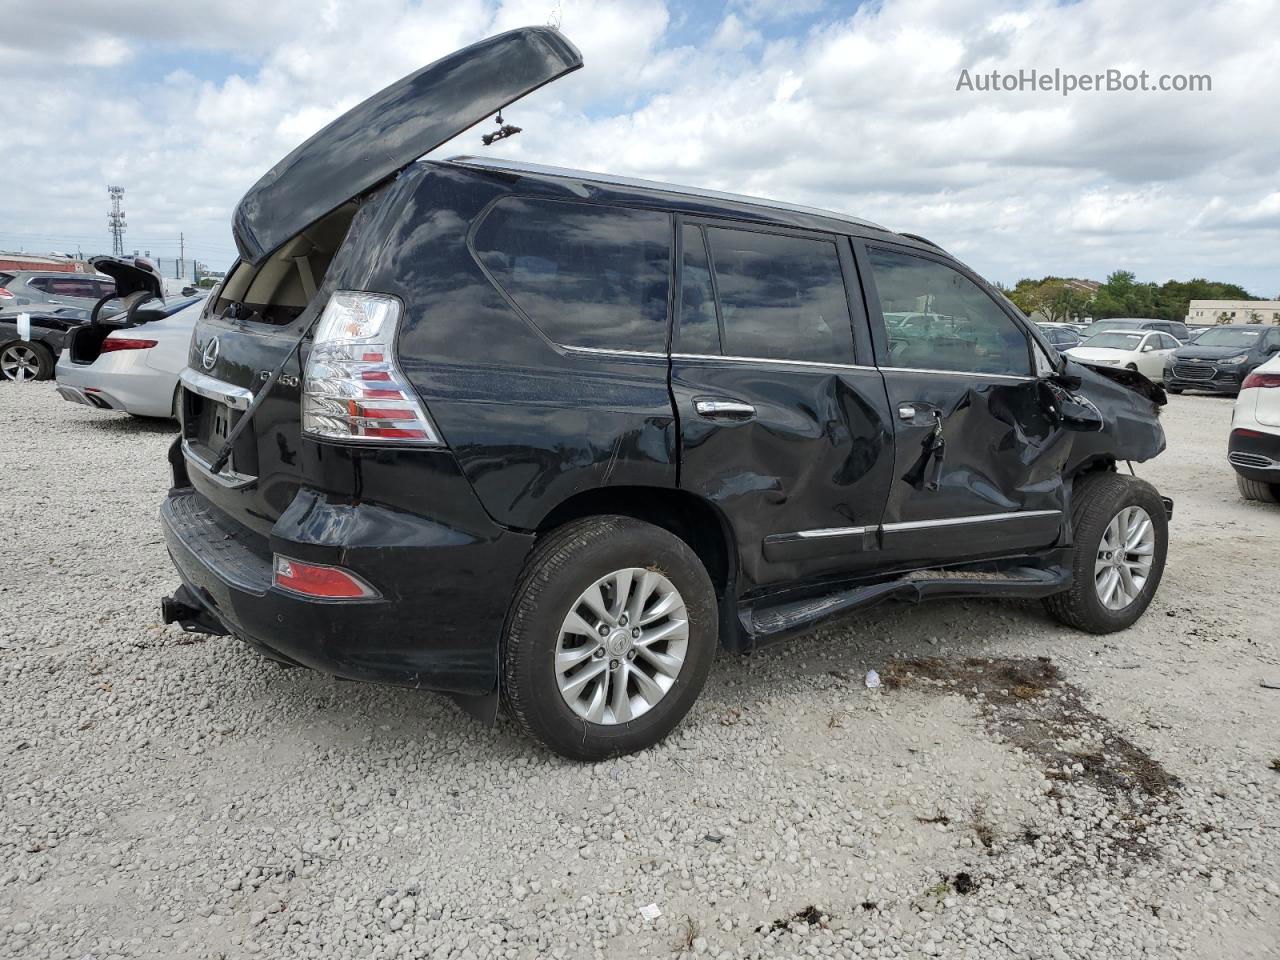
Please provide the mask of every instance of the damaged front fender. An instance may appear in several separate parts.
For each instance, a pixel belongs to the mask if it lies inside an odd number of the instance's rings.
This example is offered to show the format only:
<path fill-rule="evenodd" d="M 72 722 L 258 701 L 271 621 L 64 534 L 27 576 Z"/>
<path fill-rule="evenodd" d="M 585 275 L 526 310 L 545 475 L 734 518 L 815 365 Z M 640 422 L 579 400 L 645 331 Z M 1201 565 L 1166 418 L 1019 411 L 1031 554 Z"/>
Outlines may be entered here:
<path fill-rule="evenodd" d="M 1068 360 L 1062 374 L 1053 381 L 1075 400 L 1082 400 L 1098 411 L 1101 421 L 1099 429 L 1077 433 L 1066 467 L 1069 475 L 1103 460 L 1144 462 L 1158 456 L 1166 447 L 1166 438 L 1159 417 L 1160 408 L 1168 402 L 1162 387 L 1135 371 L 1108 367 L 1097 367 Z M 1070 425 L 1070 410 L 1060 409 L 1058 414 Z"/>

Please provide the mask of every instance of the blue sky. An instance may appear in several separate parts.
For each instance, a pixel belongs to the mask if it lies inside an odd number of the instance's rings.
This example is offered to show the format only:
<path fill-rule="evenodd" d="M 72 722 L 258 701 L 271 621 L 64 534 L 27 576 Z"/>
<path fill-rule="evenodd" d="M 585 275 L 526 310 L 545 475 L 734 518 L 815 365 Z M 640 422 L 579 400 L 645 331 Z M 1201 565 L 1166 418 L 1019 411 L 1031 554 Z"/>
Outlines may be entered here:
<path fill-rule="evenodd" d="M 652 0 L 460 0 L 440 4 L 410 0 L 209 0 L 197 5 L 118 0 L 109 18 L 87 0 L 65 0 L 12 14 L 0 43 L 0 80 L 12 98 L 30 106 L 6 132 L 0 159 L 0 248 L 105 250 L 108 182 L 126 186 L 127 245 L 170 256 L 184 233 L 189 252 L 218 267 L 233 257 L 229 214 L 245 189 L 296 143 L 378 88 L 441 54 L 504 28 L 556 18 L 587 60 L 585 68 L 508 111 L 526 131 L 493 151 L 522 158 L 764 195 L 836 209 L 936 239 L 993 280 L 1057 273 L 1096 278 L 1121 267 L 1149 280 L 1203 276 L 1239 282 L 1260 296 L 1280 293 L 1280 188 L 1276 98 L 1258 94 L 1280 88 L 1280 41 L 1268 0 L 1169 1 L 1158 19 L 1139 0 L 949 0 L 885 0 L 869 4 L 743 0 L 681 4 Z M 1090 73 L 1105 69 L 1209 73 L 1210 93 L 968 93 L 955 90 L 959 72 L 1035 68 Z M 474 131 L 441 149 L 442 155 L 483 150 Z"/>

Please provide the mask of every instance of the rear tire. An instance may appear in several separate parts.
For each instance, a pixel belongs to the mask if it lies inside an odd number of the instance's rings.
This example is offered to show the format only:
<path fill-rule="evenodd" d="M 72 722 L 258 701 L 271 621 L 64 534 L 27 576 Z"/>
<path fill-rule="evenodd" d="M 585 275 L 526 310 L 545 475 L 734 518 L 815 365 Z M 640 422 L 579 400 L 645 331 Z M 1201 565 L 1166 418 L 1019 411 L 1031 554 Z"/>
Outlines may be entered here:
<path fill-rule="evenodd" d="M 1165 388 L 1167 393 L 1175 395 L 1179 395 L 1183 393 L 1184 388 L 1171 386 L 1166 386 Z"/>
<path fill-rule="evenodd" d="M 1044 600 L 1045 608 L 1054 618 L 1067 625 L 1096 634 L 1110 633 L 1130 627 L 1147 609 L 1162 577 L 1168 549 L 1168 522 L 1165 506 L 1154 487 L 1142 480 L 1107 472 L 1087 475 L 1075 482 L 1072 492 L 1072 514 L 1074 541 L 1071 588 Z"/>
<path fill-rule="evenodd" d="M 504 706 L 522 730 L 566 758 L 594 760 L 641 750 L 660 741 L 683 719 L 703 687 L 719 640 L 715 590 L 699 558 L 684 541 L 657 526 L 621 516 L 603 516 L 574 521 L 551 533 L 535 547 L 517 584 L 507 621 L 503 654 L 501 690 Z M 666 630 L 670 639 L 647 640 Z M 677 615 L 663 615 L 663 603 Z"/>
<path fill-rule="evenodd" d="M 48 380 L 53 376 L 56 364 L 52 354 L 41 343 L 19 340 L 14 340 L 0 347 L 0 379 L 17 382 L 26 382 Z"/>
<path fill-rule="evenodd" d="M 1237 474 L 1236 478 L 1239 491 L 1242 497 L 1247 500 L 1274 503 L 1280 503 L 1280 484 L 1273 484 L 1249 479 Z"/>

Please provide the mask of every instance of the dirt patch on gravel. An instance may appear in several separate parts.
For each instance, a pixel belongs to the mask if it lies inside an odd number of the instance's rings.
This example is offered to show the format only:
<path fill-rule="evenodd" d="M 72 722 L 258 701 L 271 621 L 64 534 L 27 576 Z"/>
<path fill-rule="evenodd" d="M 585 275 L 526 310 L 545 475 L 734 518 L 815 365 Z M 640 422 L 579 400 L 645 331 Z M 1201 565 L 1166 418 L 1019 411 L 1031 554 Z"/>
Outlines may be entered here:
<path fill-rule="evenodd" d="M 1179 785 L 1179 780 L 1085 705 L 1082 691 L 1062 679 L 1058 667 L 1049 659 L 977 658 L 946 660 L 937 657 L 892 660 L 881 680 L 890 691 L 908 686 L 960 694 L 980 704 L 983 719 L 997 736 L 1036 759 L 1048 779 L 1084 781 L 1115 797 L 1127 797 L 1136 792 L 1150 799 L 1162 798 Z"/>

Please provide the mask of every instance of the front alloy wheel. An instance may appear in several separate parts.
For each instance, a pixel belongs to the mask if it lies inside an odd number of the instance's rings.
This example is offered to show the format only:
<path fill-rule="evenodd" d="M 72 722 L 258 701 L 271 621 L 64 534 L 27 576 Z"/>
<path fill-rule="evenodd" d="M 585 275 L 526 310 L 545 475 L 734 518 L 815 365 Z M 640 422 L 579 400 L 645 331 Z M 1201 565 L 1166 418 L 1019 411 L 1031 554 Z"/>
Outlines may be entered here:
<path fill-rule="evenodd" d="M 595 582 L 579 596 L 562 622 L 555 658 L 559 690 L 567 705 L 581 718 L 597 724 L 617 724 L 632 721 L 656 706 L 673 686 L 685 662 L 689 636 L 688 614 L 680 593 L 668 578 L 657 572 L 633 567 L 613 572 Z"/>
<path fill-rule="evenodd" d="M 1155 549 L 1154 526 L 1148 513 L 1140 505 L 1122 508 L 1106 527 L 1099 545 L 1095 567 L 1095 586 L 1099 599 L 1109 609 L 1122 610 L 1137 599 L 1149 578 Z"/>
<path fill-rule="evenodd" d="M 1165 505 L 1154 487 L 1138 478 L 1099 471 L 1076 479 L 1071 490 L 1071 517 L 1074 544 L 1070 588 L 1043 601 L 1048 612 L 1063 623 L 1095 634 L 1109 633 L 1129 627 L 1147 610 L 1162 577 L 1168 546 L 1168 519 Z"/>

